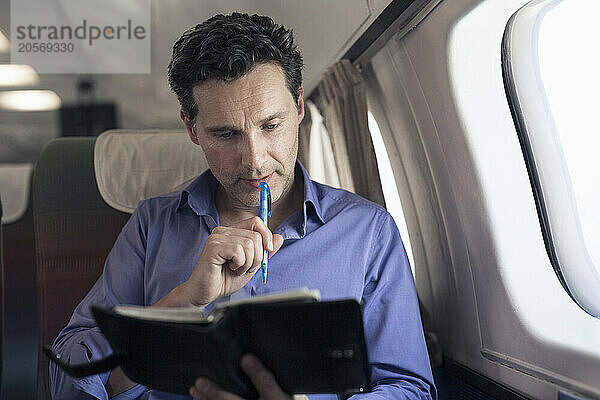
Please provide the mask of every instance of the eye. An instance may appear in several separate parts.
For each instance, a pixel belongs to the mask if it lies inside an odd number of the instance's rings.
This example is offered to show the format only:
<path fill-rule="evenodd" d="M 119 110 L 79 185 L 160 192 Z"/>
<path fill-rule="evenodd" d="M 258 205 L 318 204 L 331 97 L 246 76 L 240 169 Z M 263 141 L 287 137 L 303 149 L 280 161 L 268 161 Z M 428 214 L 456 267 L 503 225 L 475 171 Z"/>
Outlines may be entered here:
<path fill-rule="evenodd" d="M 264 129 L 268 130 L 272 130 L 276 129 L 279 125 L 278 123 L 271 123 L 264 125 Z"/>
<path fill-rule="evenodd" d="M 230 138 L 233 134 L 233 132 L 231 131 L 227 131 L 229 132 L 226 132 L 222 134 L 218 135 L 219 138 L 224 139 Z"/>

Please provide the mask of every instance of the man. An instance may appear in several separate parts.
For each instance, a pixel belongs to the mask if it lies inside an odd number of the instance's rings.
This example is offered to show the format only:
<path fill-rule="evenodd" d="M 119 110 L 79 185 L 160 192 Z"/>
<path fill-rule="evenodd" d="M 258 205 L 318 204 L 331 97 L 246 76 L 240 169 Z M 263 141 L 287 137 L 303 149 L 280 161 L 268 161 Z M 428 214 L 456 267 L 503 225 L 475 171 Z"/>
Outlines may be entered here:
<path fill-rule="evenodd" d="M 181 105 L 181 117 L 193 143 L 202 147 L 210 168 L 183 191 L 142 201 L 124 228 L 107 259 L 103 275 L 75 311 L 67 327 L 58 335 L 53 348 L 73 364 L 104 358 L 111 351 L 89 312 L 90 305 L 136 304 L 167 307 L 208 305 L 221 296 L 246 296 L 301 287 L 319 288 L 323 299 L 354 298 L 362 302 L 373 389 L 371 393 L 355 396 L 366 399 L 431 399 L 435 394 L 411 271 L 393 218 L 382 208 L 348 192 L 314 183 L 297 161 L 298 127 L 304 115 L 301 56 L 294 45 L 292 33 L 267 17 L 234 13 L 228 16 L 218 15 L 189 30 L 175 43 L 168 79 Z M 72 379 L 51 364 L 51 385 L 54 398 L 81 398 L 84 393 L 100 399 L 109 397 L 122 398 L 164 399 L 178 396 L 155 392 L 129 381 L 120 369 L 83 379 Z M 289 399 L 266 368 L 253 355 L 246 355 L 239 361 L 263 399 Z M 239 399 L 201 376 L 189 393 L 196 399 Z M 259 182 L 269 183 L 273 201 L 270 229 L 258 218 Z M 270 252 L 268 283 L 263 284 L 259 269 L 264 247 Z M 333 395 L 319 395 L 310 398 L 338 398 Z"/>

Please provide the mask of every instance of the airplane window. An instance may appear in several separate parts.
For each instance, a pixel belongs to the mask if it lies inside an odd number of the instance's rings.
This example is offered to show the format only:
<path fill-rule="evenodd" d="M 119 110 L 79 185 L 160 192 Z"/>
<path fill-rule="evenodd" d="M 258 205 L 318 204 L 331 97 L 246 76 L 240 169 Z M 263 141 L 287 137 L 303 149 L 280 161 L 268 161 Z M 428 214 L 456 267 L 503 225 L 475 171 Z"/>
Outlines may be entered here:
<path fill-rule="evenodd" d="M 514 14 L 507 26 L 502 46 L 503 73 L 508 97 L 532 183 L 548 254 L 561 283 L 576 303 L 593 316 L 600 317 L 600 208 L 600 160 L 596 153 L 600 143 L 600 128 L 596 121 L 598 112 L 598 95 L 600 91 L 600 54 L 595 50 L 600 32 L 595 17 L 600 11 L 599 0 L 537 0 L 530 2 Z"/>
<path fill-rule="evenodd" d="M 564 156 L 565 165 L 568 171 L 579 214 L 584 239 L 596 269 L 600 274 L 600 161 L 597 156 L 597 151 L 600 146 L 600 128 L 596 121 L 599 103 L 597 99 L 600 92 L 600 53 L 592 50 L 597 44 L 600 34 L 595 17 L 600 13 L 600 3 L 596 0 L 568 0 L 559 4 L 545 16 L 540 27 L 539 44 L 539 59 L 541 76 Z"/>
<path fill-rule="evenodd" d="M 385 201 L 387 209 L 392 216 L 399 230 L 406 252 L 408 256 L 413 276 L 415 275 L 414 266 L 414 262 L 407 225 L 405 219 L 391 165 L 379 127 L 372 113 L 368 111 L 368 125 L 372 140 L 376 156 L 382 187 Z"/>

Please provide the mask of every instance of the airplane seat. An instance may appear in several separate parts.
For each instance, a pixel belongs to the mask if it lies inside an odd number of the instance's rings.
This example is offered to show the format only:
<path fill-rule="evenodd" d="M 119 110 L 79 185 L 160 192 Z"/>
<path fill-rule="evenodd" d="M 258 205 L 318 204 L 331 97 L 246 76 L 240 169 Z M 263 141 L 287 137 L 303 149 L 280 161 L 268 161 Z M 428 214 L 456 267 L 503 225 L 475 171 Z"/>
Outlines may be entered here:
<path fill-rule="evenodd" d="M 0 164 L 0 194 L 4 207 L 4 213 L 2 218 L 3 242 L 3 276 L 4 284 L 2 293 L 3 315 L 4 322 L 2 352 L 2 399 L 35 399 L 35 391 L 37 356 L 37 339 L 36 280 L 32 206 L 31 201 L 31 179 L 33 164 L 25 163 L 23 164 Z"/>
<path fill-rule="evenodd" d="M 33 189 L 34 220 L 38 282 L 39 346 L 52 343 L 62 328 L 67 324 L 74 309 L 101 274 L 105 259 L 120 231 L 140 200 L 182 188 L 207 168 L 202 150 L 190 142 L 186 131 L 146 130 L 110 130 L 95 138 L 61 138 L 51 141 L 42 152 L 34 170 Z M 41 351 L 38 366 L 38 399 L 50 398 L 48 387 L 48 362 Z"/>
<path fill-rule="evenodd" d="M 93 161 L 95 138 L 60 138 L 52 141 L 45 147 L 34 169 L 33 184 L 33 202 L 37 268 L 38 322 L 39 345 L 37 390 L 39 399 L 50 399 L 48 387 L 48 360 L 39 349 L 44 345 L 52 343 L 60 331 L 67 323 L 74 309 L 100 275 L 106 257 L 122 227 L 128 219 L 128 214 L 114 210 L 103 201 L 97 189 Z"/>
<path fill-rule="evenodd" d="M 3 277 L 4 273 L 3 262 L 3 254 L 2 247 L 3 249 L 2 232 L 2 227 L 0 223 L 0 391 L 2 390 L 3 382 L 2 378 L 3 366 L 3 336 L 4 325 L 3 325 L 4 293 Z M 1 197 L 0 198 L 0 220 L 3 214 L 2 210 L 2 206 Z"/>
<path fill-rule="evenodd" d="M 183 189 L 195 178 L 209 167 L 201 147 L 192 144 L 186 130 L 129 130 L 121 129 L 107 131 L 98 137 L 95 148 L 95 166 L 98 189 L 105 202 L 117 210 L 132 213 L 139 201 L 154 196 Z"/>

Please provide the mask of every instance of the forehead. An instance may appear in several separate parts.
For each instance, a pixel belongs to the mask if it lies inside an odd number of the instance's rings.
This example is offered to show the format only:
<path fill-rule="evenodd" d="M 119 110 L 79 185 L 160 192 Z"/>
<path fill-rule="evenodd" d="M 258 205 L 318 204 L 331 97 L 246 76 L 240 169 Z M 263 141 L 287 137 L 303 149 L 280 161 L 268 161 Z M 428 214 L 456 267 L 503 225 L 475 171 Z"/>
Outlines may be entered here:
<path fill-rule="evenodd" d="M 294 105 L 293 97 L 287 87 L 285 78 L 280 67 L 276 64 L 269 63 L 256 65 L 248 74 L 233 81 L 227 82 L 216 80 L 210 80 L 194 87 L 193 92 L 198 109 L 198 120 L 226 119 L 235 118 L 235 114 L 261 114 L 280 111 Z"/>

